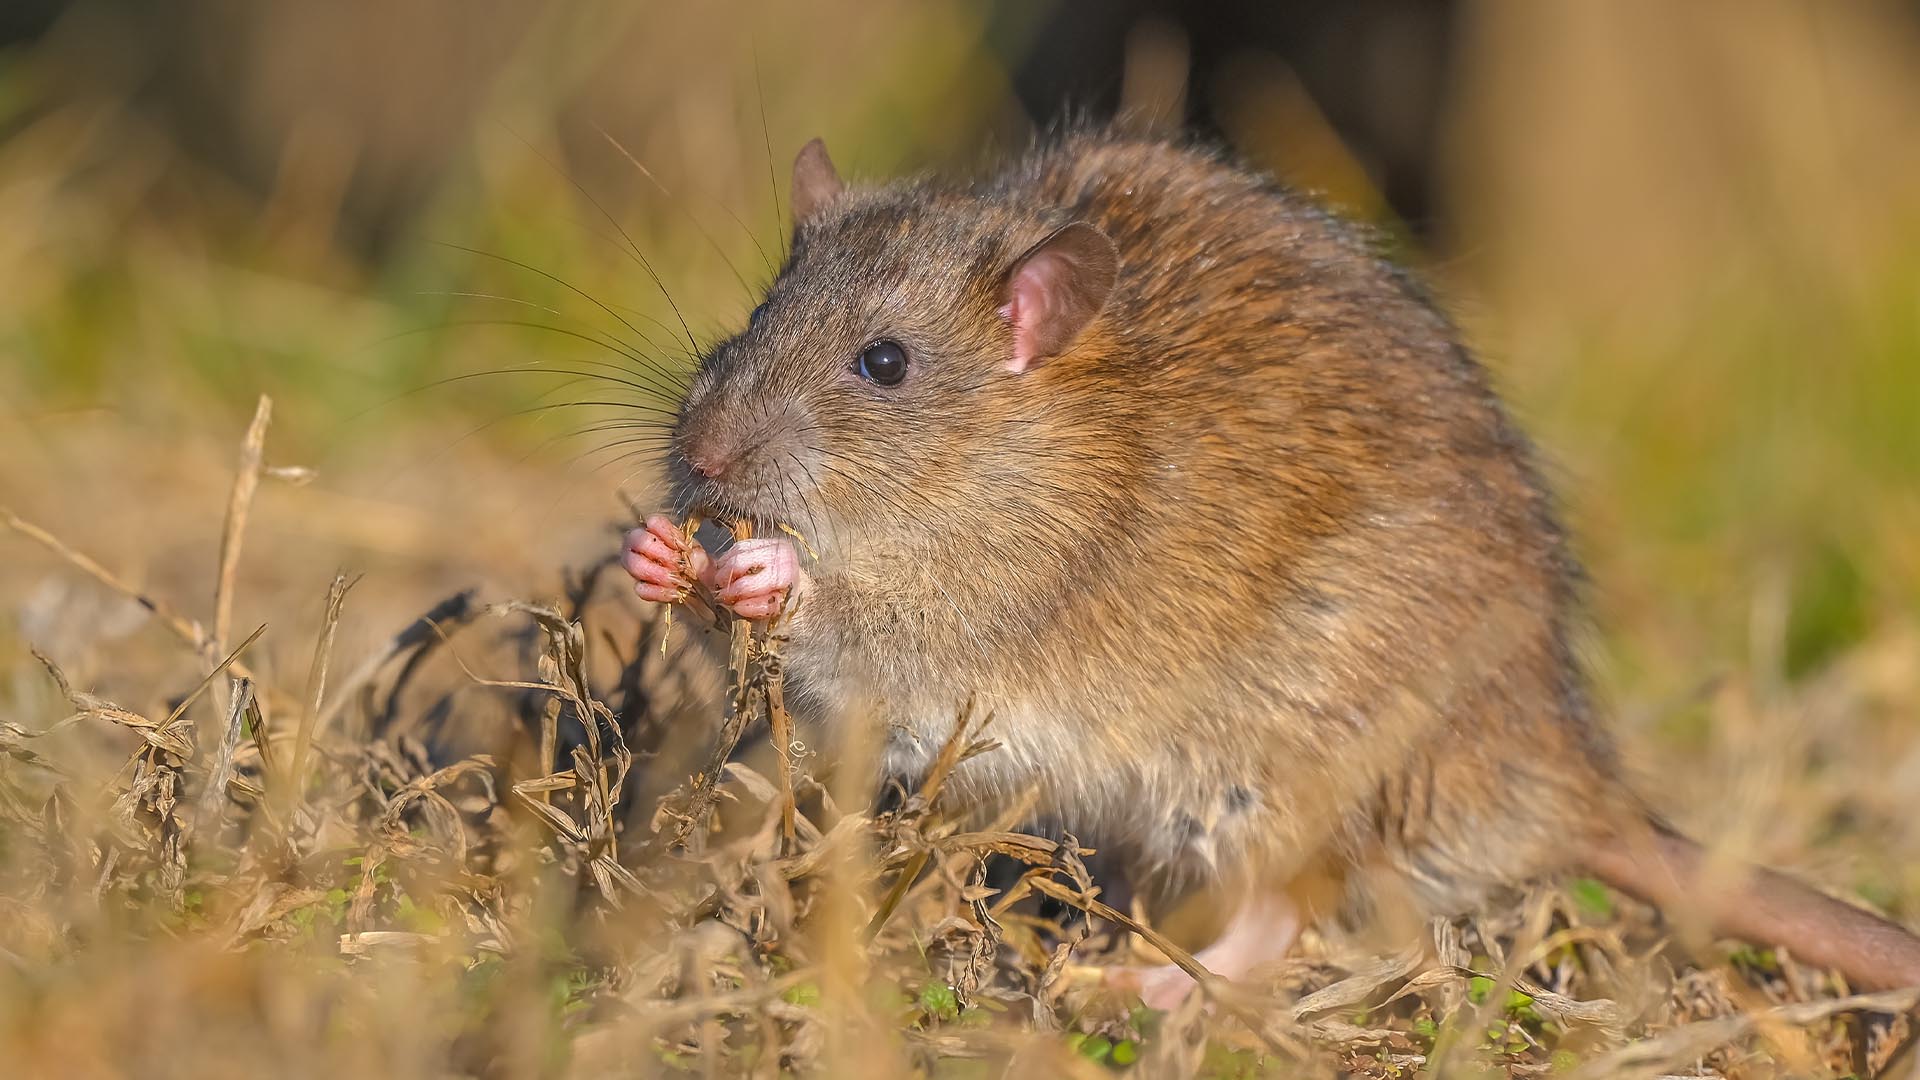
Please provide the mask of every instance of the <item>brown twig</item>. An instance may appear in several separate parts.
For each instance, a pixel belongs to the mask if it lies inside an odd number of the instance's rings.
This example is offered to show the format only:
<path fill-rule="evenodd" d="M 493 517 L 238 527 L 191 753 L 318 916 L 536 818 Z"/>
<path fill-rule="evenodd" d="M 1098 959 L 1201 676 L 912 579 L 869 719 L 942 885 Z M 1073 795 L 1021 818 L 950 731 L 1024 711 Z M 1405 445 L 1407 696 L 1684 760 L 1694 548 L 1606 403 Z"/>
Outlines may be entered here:
<path fill-rule="evenodd" d="M 1088 913 L 1119 925 L 1143 938 L 1203 987 L 1209 987 L 1218 979 L 1189 953 L 1146 924 L 1095 898 L 1086 896 L 1055 881 L 1047 875 L 1034 875 L 1030 881 L 1032 887 L 1048 896 L 1069 904 Z"/>
<path fill-rule="evenodd" d="M 233 758 L 238 746 L 246 714 L 253 702 L 253 684 L 249 679 L 235 678 L 232 683 L 225 730 L 221 741 L 214 754 L 195 814 L 194 827 L 195 831 L 218 819 L 221 805 L 226 797 L 226 789 L 234 774 Z"/>
<path fill-rule="evenodd" d="M 1207 996 L 1246 1025 L 1249 1031 L 1271 1049 L 1300 1055 L 1301 1047 L 1284 1045 L 1259 1014 L 1222 992 L 1226 985 L 1223 980 L 1213 974 L 1191 954 L 1143 922 L 1075 889 L 1068 888 L 1044 873 L 1027 875 L 1028 882 L 1039 892 L 1122 927 L 1140 936 L 1164 955 L 1191 978 Z"/>
<path fill-rule="evenodd" d="M 792 721 L 785 704 L 783 678 L 784 666 L 771 641 L 763 662 L 770 733 L 776 750 L 781 821 L 782 854 L 793 852 L 796 846 L 796 805 L 793 785 L 792 734 Z"/>
<path fill-rule="evenodd" d="M 682 846 L 710 813 L 716 799 L 720 774 L 746 728 L 758 711 L 765 692 L 763 681 L 754 678 L 750 670 L 754 627 L 748 619 L 735 618 L 730 625 L 729 670 L 733 677 L 733 689 L 719 736 L 705 769 L 695 776 L 684 814 L 678 823 L 669 843 L 670 847 Z M 751 538 L 751 524 L 741 519 L 732 525 L 735 542 Z"/>
<path fill-rule="evenodd" d="M 932 807 L 952 770 L 965 755 L 964 750 L 969 745 L 965 737 L 972 723 L 975 702 L 970 698 L 959 715 L 954 728 L 933 765 L 922 782 L 914 800 L 923 810 Z M 930 859 L 930 850 L 921 850 L 915 854 L 901 870 L 869 921 L 864 936 L 870 941 L 884 928 Z"/>
<path fill-rule="evenodd" d="M 540 768 L 544 773 L 555 768 L 558 743 L 558 723 L 564 701 L 558 695 L 547 699 L 542 711 L 539 739 Z M 540 788 L 537 792 L 539 802 L 549 805 L 551 788 Z"/>
<path fill-rule="evenodd" d="M 214 655 L 221 653 L 230 632 L 235 591 L 235 582 L 246 524 L 253 498 L 259 486 L 264 454 L 264 442 L 272 411 L 271 398 L 263 394 L 259 398 L 254 415 L 243 440 L 238 468 L 230 494 L 219 552 L 219 564 L 214 600 L 213 630 L 209 650 Z"/>
<path fill-rule="evenodd" d="M 160 620 L 172 632 L 197 652 L 207 652 L 208 642 L 206 634 L 199 624 L 179 614 L 163 601 L 125 582 L 91 557 L 72 548 L 44 529 L 19 517 L 9 509 L 0 506 L 0 521 L 16 532 L 38 543 L 110 589 L 123 595 L 139 604 Z M 235 662 L 230 669 L 241 677 L 254 678 L 253 672 Z"/>
<path fill-rule="evenodd" d="M 330 585 L 320 631 L 309 671 L 305 704 L 296 730 L 294 747 L 291 757 L 287 796 L 297 799 L 302 786 L 309 748 L 316 734 L 317 722 L 322 710 L 326 680 L 335 636 L 347 593 L 359 579 L 348 579 L 344 573 L 337 573 Z"/>
<path fill-rule="evenodd" d="M 361 690 L 389 663 L 410 649 L 426 644 L 448 622 L 466 621 L 474 617 L 474 589 L 468 588 L 453 594 L 425 614 L 413 620 L 391 637 L 383 648 L 371 653 L 358 665 L 335 683 L 335 690 L 321 712 L 316 725 L 325 731 Z"/>

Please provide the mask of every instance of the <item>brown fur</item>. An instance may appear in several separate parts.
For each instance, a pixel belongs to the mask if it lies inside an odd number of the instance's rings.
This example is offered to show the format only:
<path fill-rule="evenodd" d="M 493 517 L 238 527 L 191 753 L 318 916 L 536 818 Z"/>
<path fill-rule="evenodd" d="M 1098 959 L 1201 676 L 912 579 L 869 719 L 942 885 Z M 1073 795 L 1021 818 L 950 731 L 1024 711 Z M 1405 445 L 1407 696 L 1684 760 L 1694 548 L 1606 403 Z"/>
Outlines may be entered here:
<path fill-rule="evenodd" d="M 892 769 L 924 768 L 972 694 L 994 709 L 1003 750 L 967 761 L 952 784 L 982 804 L 1037 791 L 1040 811 L 1173 882 L 1287 884 L 1323 864 L 1388 869 L 1427 910 L 1456 912 L 1500 886 L 1564 869 L 1576 852 L 1601 849 L 1632 808 L 1586 700 L 1569 641 L 1577 575 L 1529 451 L 1450 325 L 1406 278 L 1321 210 L 1207 154 L 1163 143 L 1081 133 L 1039 150 L 1001 175 L 970 187 L 916 181 L 809 198 L 792 253 L 753 326 L 709 356 L 683 410 L 676 444 L 732 460 L 724 486 L 675 467 L 682 502 L 801 528 L 820 550 L 811 592 L 790 620 L 792 696 L 805 716 L 833 725 L 880 723 Z M 1068 349 L 1024 374 L 1005 370 L 1013 333 L 997 311 L 1010 266 L 1036 243 L 1076 220 L 1098 227 L 1118 248 L 1118 275 L 1103 308 Z M 909 377 L 896 388 L 861 382 L 850 366 L 866 343 L 897 339 L 910 354 Z M 1868 957 L 1828 952 L 1866 977 Z M 812 161 L 808 191 L 828 191 Z"/>

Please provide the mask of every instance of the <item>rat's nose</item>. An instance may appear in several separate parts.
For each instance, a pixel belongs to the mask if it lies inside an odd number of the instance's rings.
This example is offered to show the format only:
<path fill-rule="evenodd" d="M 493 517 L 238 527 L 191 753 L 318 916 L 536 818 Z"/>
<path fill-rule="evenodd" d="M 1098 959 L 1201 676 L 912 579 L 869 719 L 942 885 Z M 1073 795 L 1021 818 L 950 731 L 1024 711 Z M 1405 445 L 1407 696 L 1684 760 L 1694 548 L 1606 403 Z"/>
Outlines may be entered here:
<path fill-rule="evenodd" d="M 728 463 L 725 456 L 708 451 L 704 453 L 700 452 L 692 452 L 687 455 L 688 462 L 693 471 L 707 479 L 719 479 L 725 472 Z"/>
<path fill-rule="evenodd" d="M 734 442 L 716 412 L 712 393 L 690 397 L 684 408 L 672 436 L 673 449 L 695 478 L 718 480 L 727 470 L 733 455 L 732 449 Z"/>
<path fill-rule="evenodd" d="M 700 476 L 712 480 L 718 480 L 727 472 L 734 456 L 728 446 L 713 438 L 694 438 L 686 441 L 684 448 L 684 456 L 691 470 Z"/>

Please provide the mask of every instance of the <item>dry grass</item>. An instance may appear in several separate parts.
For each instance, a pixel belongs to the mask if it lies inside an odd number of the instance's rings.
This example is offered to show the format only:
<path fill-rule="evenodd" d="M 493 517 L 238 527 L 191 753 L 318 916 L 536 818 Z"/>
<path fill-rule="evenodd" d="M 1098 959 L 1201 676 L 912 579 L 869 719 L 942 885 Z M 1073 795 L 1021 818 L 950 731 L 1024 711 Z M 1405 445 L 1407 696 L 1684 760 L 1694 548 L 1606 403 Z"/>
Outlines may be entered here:
<path fill-rule="evenodd" d="M 1771 950 L 1674 939 L 1671 925 L 1585 881 L 1552 883 L 1384 950 L 1328 931 L 1244 997 L 1151 1016 L 1097 991 L 1088 973 L 1141 950 L 1075 845 L 953 815 L 934 780 L 878 809 L 801 734 L 770 740 L 755 716 L 778 713 L 777 642 L 725 641 L 636 605 L 600 554 L 614 545 L 606 492 L 649 477 L 559 467 L 503 416 L 559 399 L 551 379 L 393 396 L 435 379 L 606 354 L 498 322 L 530 314 L 590 334 L 671 316 L 574 179 L 629 227 L 700 329 L 737 324 L 778 234 L 767 161 L 821 132 L 857 176 L 973 157 L 1011 110 L 975 4 L 725 8 L 422 3 L 374 23 L 334 8 L 260 3 L 222 30 L 245 42 L 233 140 L 270 177 L 258 198 L 202 166 L 93 73 L 135 71 L 140 37 L 88 7 L 47 47 L 0 70 L 0 504 L 0 1069 L 23 1076 L 494 1075 L 1317 1075 L 1917 1075 L 1897 997 L 1865 998 Z M 1463 18 L 1441 283 L 1552 460 L 1594 580 L 1596 682 L 1649 795 L 1716 850 L 1788 868 L 1913 924 L 1920 916 L 1920 364 L 1917 34 L 1890 7 L 1475 4 Z M 1288 72 L 1218 88 L 1241 149 L 1301 182 L 1380 207 L 1338 144 Z M 395 193 L 408 211 L 375 258 L 342 206 Z M 450 241 L 558 273 L 609 311 L 532 274 L 429 241 Z M 980 716 L 950 754 L 992 753 L 993 725 Z M 856 46 L 863 64 L 819 64 Z"/>
<path fill-rule="evenodd" d="M 1540 886 L 1504 909 L 1433 925 L 1426 941 L 1387 956 L 1326 934 L 1251 989 L 1213 985 L 1176 1014 L 1150 1014 L 1098 986 L 1098 966 L 1128 960 L 1135 929 L 1187 966 L 1192 959 L 1128 914 L 1105 906 L 1075 844 L 1017 832 L 1018 816 L 971 824 L 942 813 L 942 779 L 966 756 L 995 753 L 990 718 L 966 717 L 923 786 L 879 812 L 821 786 L 804 753 L 772 779 L 730 748 L 769 715 L 779 692 L 779 641 L 735 622 L 728 636 L 733 685 L 721 706 L 686 688 L 682 667 L 714 662 L 651 615 L 636 624 L 605 563 L 567 580 L 556 601 L 480 604 L 463 592 L 415 621 L 342 675 L 333 642 L 354 601 L 346 577 L 329 585 L 304 681 L 266 679 L 246 666 L 263 627 L 226 652 L 222 638 L 271 414 L 264 398 L 243 444 L 221 536 L 214 633 L 38 527 L 9 514 L 11 531 L 56 553 L 71 572 L 134 600 L 172 633 L 175 661 L 142 697 L 170 703 L 164 713 L 125 707 L 73 684 L 57 656 L 38 659 L 67 716 L 38 728 L 0 725 L 0 905 L 0 1044 L 27 1075 L 259 1075 L 295 1061 L 307 1073 L 556 1074 L 1096 1075 L 1129 1067 L 1146 1075 L 1457 1074 L 1648 1076 L 1670 1073 L 1878 1075 L 1908 1032 L 1915 993 L 1858 996 L 1781 953 L 1748 949 L 1697 967 L 1651 915 L 1589 882 Z M 463 727 L 475 691 L 500 699 L 510 718 L 481 750 Z M 54 749 L 77 738 L 102 751 L 119 728 L 119 767 L 67 766 Z"/>

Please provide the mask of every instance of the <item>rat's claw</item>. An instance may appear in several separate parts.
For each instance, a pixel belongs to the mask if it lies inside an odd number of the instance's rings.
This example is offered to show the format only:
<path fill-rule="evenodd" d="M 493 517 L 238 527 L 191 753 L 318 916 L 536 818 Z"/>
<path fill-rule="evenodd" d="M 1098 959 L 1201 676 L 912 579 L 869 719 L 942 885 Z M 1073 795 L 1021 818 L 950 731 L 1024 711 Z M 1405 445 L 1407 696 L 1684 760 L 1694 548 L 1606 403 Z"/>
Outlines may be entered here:
<path fill-rule="evenodd" d="M 673 603 L 683 598 L 693 587 L 706 563 L 704 551 L 670 520 L 659 514 L 649 517 L 644 527 L 628 532 L 621 564 L 636 581 L 635 592 L 643 599 L 664 603 Z"/>
<path fill-rule="evenodd" d="M 779 614 L 805 581 L 793 542 L 783 538 L 763 538 L 739 541 L 721 555 L 704 577 L 718 600 L 737 615 L 750 620 L 769 619 Z"/>

